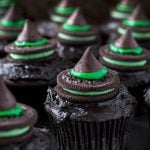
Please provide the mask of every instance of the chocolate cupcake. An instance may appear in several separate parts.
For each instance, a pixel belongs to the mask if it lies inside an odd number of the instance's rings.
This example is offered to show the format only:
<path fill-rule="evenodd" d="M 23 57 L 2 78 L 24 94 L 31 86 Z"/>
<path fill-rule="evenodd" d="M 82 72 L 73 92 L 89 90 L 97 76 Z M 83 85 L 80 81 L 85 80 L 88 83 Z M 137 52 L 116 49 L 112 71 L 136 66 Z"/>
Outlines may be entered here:
<path fill-rule="evenodd" d="M 115 32 L 116 32 L 118 26 L 122 21 L 122 20 L 127 18 L 134 10 L 137 3 L 137 0 L 121 0 L 116 6 L 110 13 L 110 17 L 109 21 L 105 22 L 107 23 L 102 24 L 101 29 L 101 30 L 104 34 L 104 35 L 108 37 L 111 36 L 113 37 Z"/>
<path fill-rule="evenodd" d="M 132 36 L 132 33 L 130 28 L 129 27 L 124 35 L 123 35 L 113 43 L 109 45 L 104 46 L 100 48 L 100 60 L 102 64 L 113 70 L 117 71 L 123 84 L 126 86 L 133 96 L 135 96 L 138 101 L 140 105 L 143 105 L 143 90 L 150 85 L 150 60 L 149 62 L 150 56 L 150 52 L 147 50 L 139 46 L 135 40 Z"/>
<path fill-rule="evenodd" d="M 24 20 L 22 12 L 21 7 L 20 9 L 18 5 L 12 5 L 9 9 L 5 16 L 0 20 L 0 57 L 2 57 L 6 55 L 6 53 L 4 51 L 4 46 L 11 42 L 15 40 L 18 35 L 21 31 L 25 23 L 25 18 Z"/>
<path fill-rule="evenodd" d="M 146 16 L 142 10 L 140 6 L 137 6 L 135 10 L 128 18 L 124 20 L 120 26 L 118 27 L 117 31 L 119 35 L 123 35 L 125 32 L 127 27 L 131 27 L 133 32 L 132 33 L 133 36 L 138 42 L 141 46 L 149 49 L 150 47 L 149 41 L 150 39 L 150 21 Z"/>
<path fill-rule="evenodd" d="M 93 51 L 96 56 L 98 54 L 96 48 L 98 45 L 98 39 L 100 43 L 100 41 L 96 29 L 88 24 L 87 23 L 84 18 L 80 9 L 78 8 L 70 17 L 67 21 L 67 22 L 63 24 L 59 31 L 57 35 L 58 46 L 58 50 L 59 56 L 65 59 L 68 59 L 75 62 L 79 60 L 82 55 L 87 47 L 91 45 L 93 45 Z"/>
<path fill-rule="evenodd" d="M 6 46 L 6 51 L 8 55 L 2 62 L 2 70 L 1 72 L 4 76 L 5 82 L 16 97 L 18 101 L 19 101 L 32 106 L 39 110 L 40 114 L 42 114 L 43 107 L 43 103 L 46 97 L 45 97 L 47 90 L 48 85 L 52 87 L 55 86 L 56 82 L 56 75 L 63 70 L 68 67 L 70 62 L 61 60 L 58 56 L 55 50 L 56 49 L 56 45 L 54 41 L 51 41 L 47 39 L 40 36 L 36 29 L 34 25 L 31 21 L 27 20 L 25 25 L 22 31 L 18 37 L 16 41 Z"/>
<path fill-rule="evenodd" d="M 91 48 L 88 48 L 80 60 L 73 69 L 64 71 L 60 73 L 57 77 L 57 85 L 54 90 L 50 89 L 48 95 L 45 106 L 48 114 L 50 118 L 51 123 L 53 122 L 56 130 L 57 140 L 60 150 L 76 150 L 80 149 L 84 150 L 89 149 L 91 150 L 96 149 L 102 149 L 100 150 L 115 148 L 113 149 L 121 150 L 123 145 L 124 135 L 127 128 L 135 107 L 135 100 L 128 92 L 124 86 L 120 85 L 119 78 L 116 73 L 112 71 L 101 65 L 95 57 L 91 52 Z"/>
<path fill-rule="evenodd" d="M 75 8 L 75 6 L 72 1 L 73 0 L 61 0 L 59 4 L 56 6 L 54 8 L 51 12 L 50 10 L 50 16 L 51 22 L 47 22 L 39 23 L 38 28 L 40 33 L 44 36 L 51 38 L 56 36 L 58 31 L 59 25 L 64 24 L 62 23 L 66 22 L 70 15 L 74 12 Z"/>

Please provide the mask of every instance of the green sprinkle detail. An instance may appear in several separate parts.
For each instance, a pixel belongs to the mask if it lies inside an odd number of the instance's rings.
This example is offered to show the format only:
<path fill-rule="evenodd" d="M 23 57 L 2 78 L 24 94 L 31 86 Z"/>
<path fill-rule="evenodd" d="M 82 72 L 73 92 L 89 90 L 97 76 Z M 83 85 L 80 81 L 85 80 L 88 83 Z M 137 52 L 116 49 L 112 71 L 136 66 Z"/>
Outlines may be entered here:
<path fill-rule="evenodd" d="M 68 89 L 63 88 L 65 89 L 63 90 L 74 95 L 88 96 L 95 96 L 107 94 L 112 92 L 113 90 L 114 92 L 114 87 L 113 89 L 109 89 L 104 91 L 96 92 L 96 91 L 82 92 L 72 90 Z"/>
<path fill-rule="evenodd" d="M 116 8 L 118 11 L 122 11 L 132 13 L 134 9 L 134 7 L 132 6 L 122 4 L 118 4 Z"/>
<path fill-rule="evenodd" d="M 54 9 L 55 13 L 66 15 L 69 15 L 73 13 L 75 9 L 75 7 L 65 8 L 59 7 L 55 7 Z"/>
<path fill-rule="evenodd" d="M 19 105 L 15 106 L 17 107 L 7 110 L 0 111 L 0 117 L 7 117 L 16 116 L 20 116 L 22 112 L 22 107 Z"/>
<path fill-rule="evenodd" d="M 124 25 L 132 27 L 149 27 L 150 26 L 150 22 L 148 19 L 147 21 L 145 20 L 146 21 L 140 20 L 124 20 L 123 23 Z"/>
<path fill-rule="evenodd" d="M 47 52 L 43 52 L 35 54 L 10 54 L 10 57 L 17 60 L 27 60 L 38 59 L 50 56 L 54 54 L 56 52 L 53 50 L 51 50 Z"/>
<path fill-rule="evenodd" d="M 129 49 L 119 48 L 114 45 L 115 44 L 110 44 L 110 46 L 109 47 L 112 52 L 122 54 L 131 54 L 140 55 L 143 51 L 141 47 L 138 47 L 134 49 Z"/>
<path fill-rule="evenodd" d="M 127 67 L 131 67 L 144 66 L 147 62 L 147 60 L 144 60 L 135 62 L 131 62 L 127 61 L 129 62 L 123 61 L 119 61 L 115 60 L 105 57 L 103 57 L 103 60 L 109 63 L 114 65 Z"/>
<path fill-rule="evenodd" d="M 40 46 L 44 45 L 48 43 L 48 40 L 44 38 L 41 39 L 33 42 L 26 41 L 18 42 L 20 41 L 15 41 L 15 45 L 18 47 L 33 47 Z"/>
<path fill-rule="evenodd" d="M 64 17 L 56 15 L 51 15 L 51 20 L 55 22 L 62 23 L 64 23 L 67 19 L 67 17 Z"/>
<path fill-rule="evenodd" d="M 90 26 L 88 25 L 79 26 L 77 25 L 70 25 L 65 23 L 63 26 L 64 29 L 70 31 L 79 31 L 83 32 L 88 31 L 90 30 Z"/>
<path fill-rule="evenodd" d="M 14 21 L 10 21 L 5 19 L 1 19 L 0 22 L 1 25 L 7 27 L 23 27 L 25 23 L 25 20 Z"/>
<path fill-rule="evenodd" d="M 30 129 L 30 128 L 28 125 L 27 127 L 15 129 L 6 131 L 0 131 L 0 138 L 8 138 L 17 136 L 22 135 L 29 131 Z"/>
<path fill-rule="evenodd" d="M 99 80 L 107 76 L 108 70 L 106 67 L 103 67 L 102 69 L 95 72 L 87 73 L 89 72 L 76 72 L 73 68 L 70 72 L 71 76 L 81 79 L 90 80 Z"/>
<path fill-rule="evenodd" d="M 142 39 L 140 38 L 145 39 L 149 39 L 150 37 L 150 32 L 146 33 L 132 32 L 133 37 L 138 39 Z M 119 34 L 123 35 L 124 33 L 125 35 L 126 30 L 122 28 L 118 28 L 118 30 L 117 30 Z"/>

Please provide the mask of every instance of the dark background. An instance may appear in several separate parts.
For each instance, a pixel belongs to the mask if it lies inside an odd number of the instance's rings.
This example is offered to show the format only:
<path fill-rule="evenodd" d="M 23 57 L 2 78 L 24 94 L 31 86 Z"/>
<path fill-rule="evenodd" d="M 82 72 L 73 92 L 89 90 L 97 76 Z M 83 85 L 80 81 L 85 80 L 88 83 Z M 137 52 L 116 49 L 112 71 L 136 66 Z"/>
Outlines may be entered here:
<path fill-rule="evenodd" d="M 117 2 L 119 1 L 117 0 L 74 0 L 74 4 L 75 3 L 80 6 L 83 10 L 84 14 L 90 22 L 95 23 L 99 23 L 97 22 L 104 21 L 102 20 L 108 18 L 109 13 L 109 9 Z M 48 11 L 60 0 L 22 0 L 23 5 L 24 4 L 28 17 L 31 19 L 39 20 L 48 19 Z M 150 4 L 150 0 L 139 0 L 139 3 L 141 3 L 148 16 L 150 16 L 150 10 L 149 12 Z"/>

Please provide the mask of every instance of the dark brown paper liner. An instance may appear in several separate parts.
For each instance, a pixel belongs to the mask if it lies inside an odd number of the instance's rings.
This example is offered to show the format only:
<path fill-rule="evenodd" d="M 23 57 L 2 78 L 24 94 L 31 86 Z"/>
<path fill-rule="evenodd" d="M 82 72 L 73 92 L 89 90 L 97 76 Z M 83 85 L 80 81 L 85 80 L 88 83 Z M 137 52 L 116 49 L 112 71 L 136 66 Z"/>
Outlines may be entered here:
<path fill-rule="evenodd" d="M 124 146 L 125 148 L 124 141 L 124 137 L 126 133 L 129 122 L 131 118 L 132 117 L 123 117 L 121 118 L 116 120 L 112 120 L 103 122 L 94 122 L 90 123 L 86 122 L 73 122 L 66 121 L 58 123 L 54 121 L 54 123 L 57 135 L 57 141 L 59 146 L 59 150 L 121 150 Z"/>

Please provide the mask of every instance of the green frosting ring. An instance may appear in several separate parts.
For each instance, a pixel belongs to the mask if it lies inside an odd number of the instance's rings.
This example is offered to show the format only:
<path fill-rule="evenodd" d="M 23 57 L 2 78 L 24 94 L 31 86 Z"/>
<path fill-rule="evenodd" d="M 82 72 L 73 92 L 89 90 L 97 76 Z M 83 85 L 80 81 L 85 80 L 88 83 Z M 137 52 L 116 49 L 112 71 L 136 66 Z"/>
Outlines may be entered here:
<path fill-rule="evenodd" d="M 69 15 L 73 13 L 75 9 L 75 7 L 70 7 L 66 8 L 60 7 L 55 7 L 54 9 L 55 13 L 67 15 Z"/>
<path fill-rule="evenodd" d="M 140 38 L 145 39 L 149 39 L 150 37 L 150 32 L 146 33 L 132 32 L 133 37 L 138 39 L 142 39 Z M 119 34 L 123 35 L 124 33 L 125 35 L 126 30 L 122 28 L 118 28 L 118 30 L 117 30 Z"/>
<path fill-rule="evenodd" d="M 81 26 L 77 25 L 70 25 L 65 23 L 64 25 L 63 23 L 63 27 L 65 30 L 72 31 L 81 31 L 79 32 L 89 31 L 90 29 L 90 25 L 85 25 Z"/>
<path fill-rule="evenodd" d="M 7 27 L 20 27 L 24 26 L 25 22 L 25 20 L 14 21 L 10 21 L 5 19 L 1 19 L 0 22 L 1 25 Z"/>
<path fill-rule="evenodd" d="M 67 35 L 62 33 L 58 33 L 58 37 L 61 39 L 70 41 L 74 41 L 81 42 L 81 41 L 85 42 L 97 40 L 95 39 L 98 37 L 94 36 L 80 37 L 78 37 Z"/>
<path fill-rule="evenodd" d="M 1 110 L 0 113 L 0 117 L 7 117 L 16 116 L 20 116 L 22 112 L 22 108 L 21 105 L 18 104 L 16 107 L 8 110 Z"/>
<path fill-rule="evenodd" d="M 95 96 L 107 94 L 112 92 L 113 90 L 114 92 L 114 87 L 113 89 L 109 89 L 104 91 L 98 91 L 100 92 L 96 91 L 82 92 L 72 90 L 64 88 L 63 90 L 74 95 L 88 96 Z"/>
<path fill-rule="evenodd" d="M 150 27 L 150 21 L 148 20 L 142 21 L 144 20 L 127 20 L 127 19 L 123 21 L 123 24 L 127 26 L 134 27 Z"/>
<path fill-rule="evenodd" d="M 67 19 L 67 17 L 64 17 L 56 15 L 51 15 L 51 20 L 55 22 L 62 23 L 66 21 Z"/>
<path fill-rule="evenodd" d="M 28 125 L 27 127 L 15 129 L 6 131 L 0 131 L 0 138 L 9 138 L 19 136 L 24 134 L 30 130 L 30 128 Z"/>
<path fill-rule="evenodd" d="M 104 61 L 106 61 L 108 63 L 119 66 L 128 67 L 135 67 L 144 66 L 147 62 L 147 60 L 144 60 L 135 62 L 123 61 L 114 60 L 107 57 L 102 57 Z"/>
<path fill-rule="evenodd" d="M 134 49 L 130 49 L 120 48 L 116 47 L 114 44 L 110 44 L 110 46 L 109 47 L 112 52 L 122 54 L 133 54 L 138 55 L 142 54 L 143 51 L 141 47 L 138 47 Z"/>
<path fill-rule="evenodd" d="M 2 0 L 4 1 L 0 1 L 0 7 L 6 7 L 10 6 L 16 2 L 13 0 Z"/>
<path fill-rule="evenodd" d="M 132 13 L 134 9 L 134 7 L 132 6 L 122 4 L 118 4 L 116 8 L 118 11 L 122 11 Z"/>
<path fill-rule="evenodd" d="M 111 12 L 111 16 L 114 18 L 120 19 L 124 19 L 128 17 L 129 15 L 129 13 L 125 13 L 116 11 L 115 10 Z"/>
<path fill-rule="evenodd" d="M 102 69 L 95 72 L 89 72 L 91 73 L 87 72 L 76 72 L 73 68 L 70 72 L 71 76 L 75 77 L 76 78 L 88 80 L 98 80 L 103 78 L 107 76 L 108 70 L 106 67 L 103 67 Z"/>
<path fill-rule="evenodd" d="M 11 52 L 10 57 L 16 60 L 27 60 L 38 59 L 50 56 L 54 54 L 56 52 L 53 50 L 49 50 L 51 51 L 44 52 L 33 54 L 12 54 Z"/>
<path fill-rule="evenodd" d="M 44 45 L 48 43 L 48 40 L 44 38 L 41 39 L 33 42 L 26 41 L 18 42 L 20 41 L 15 41 L 15 46 L 20 47 L 33 47 L 40 46 Z"/>

